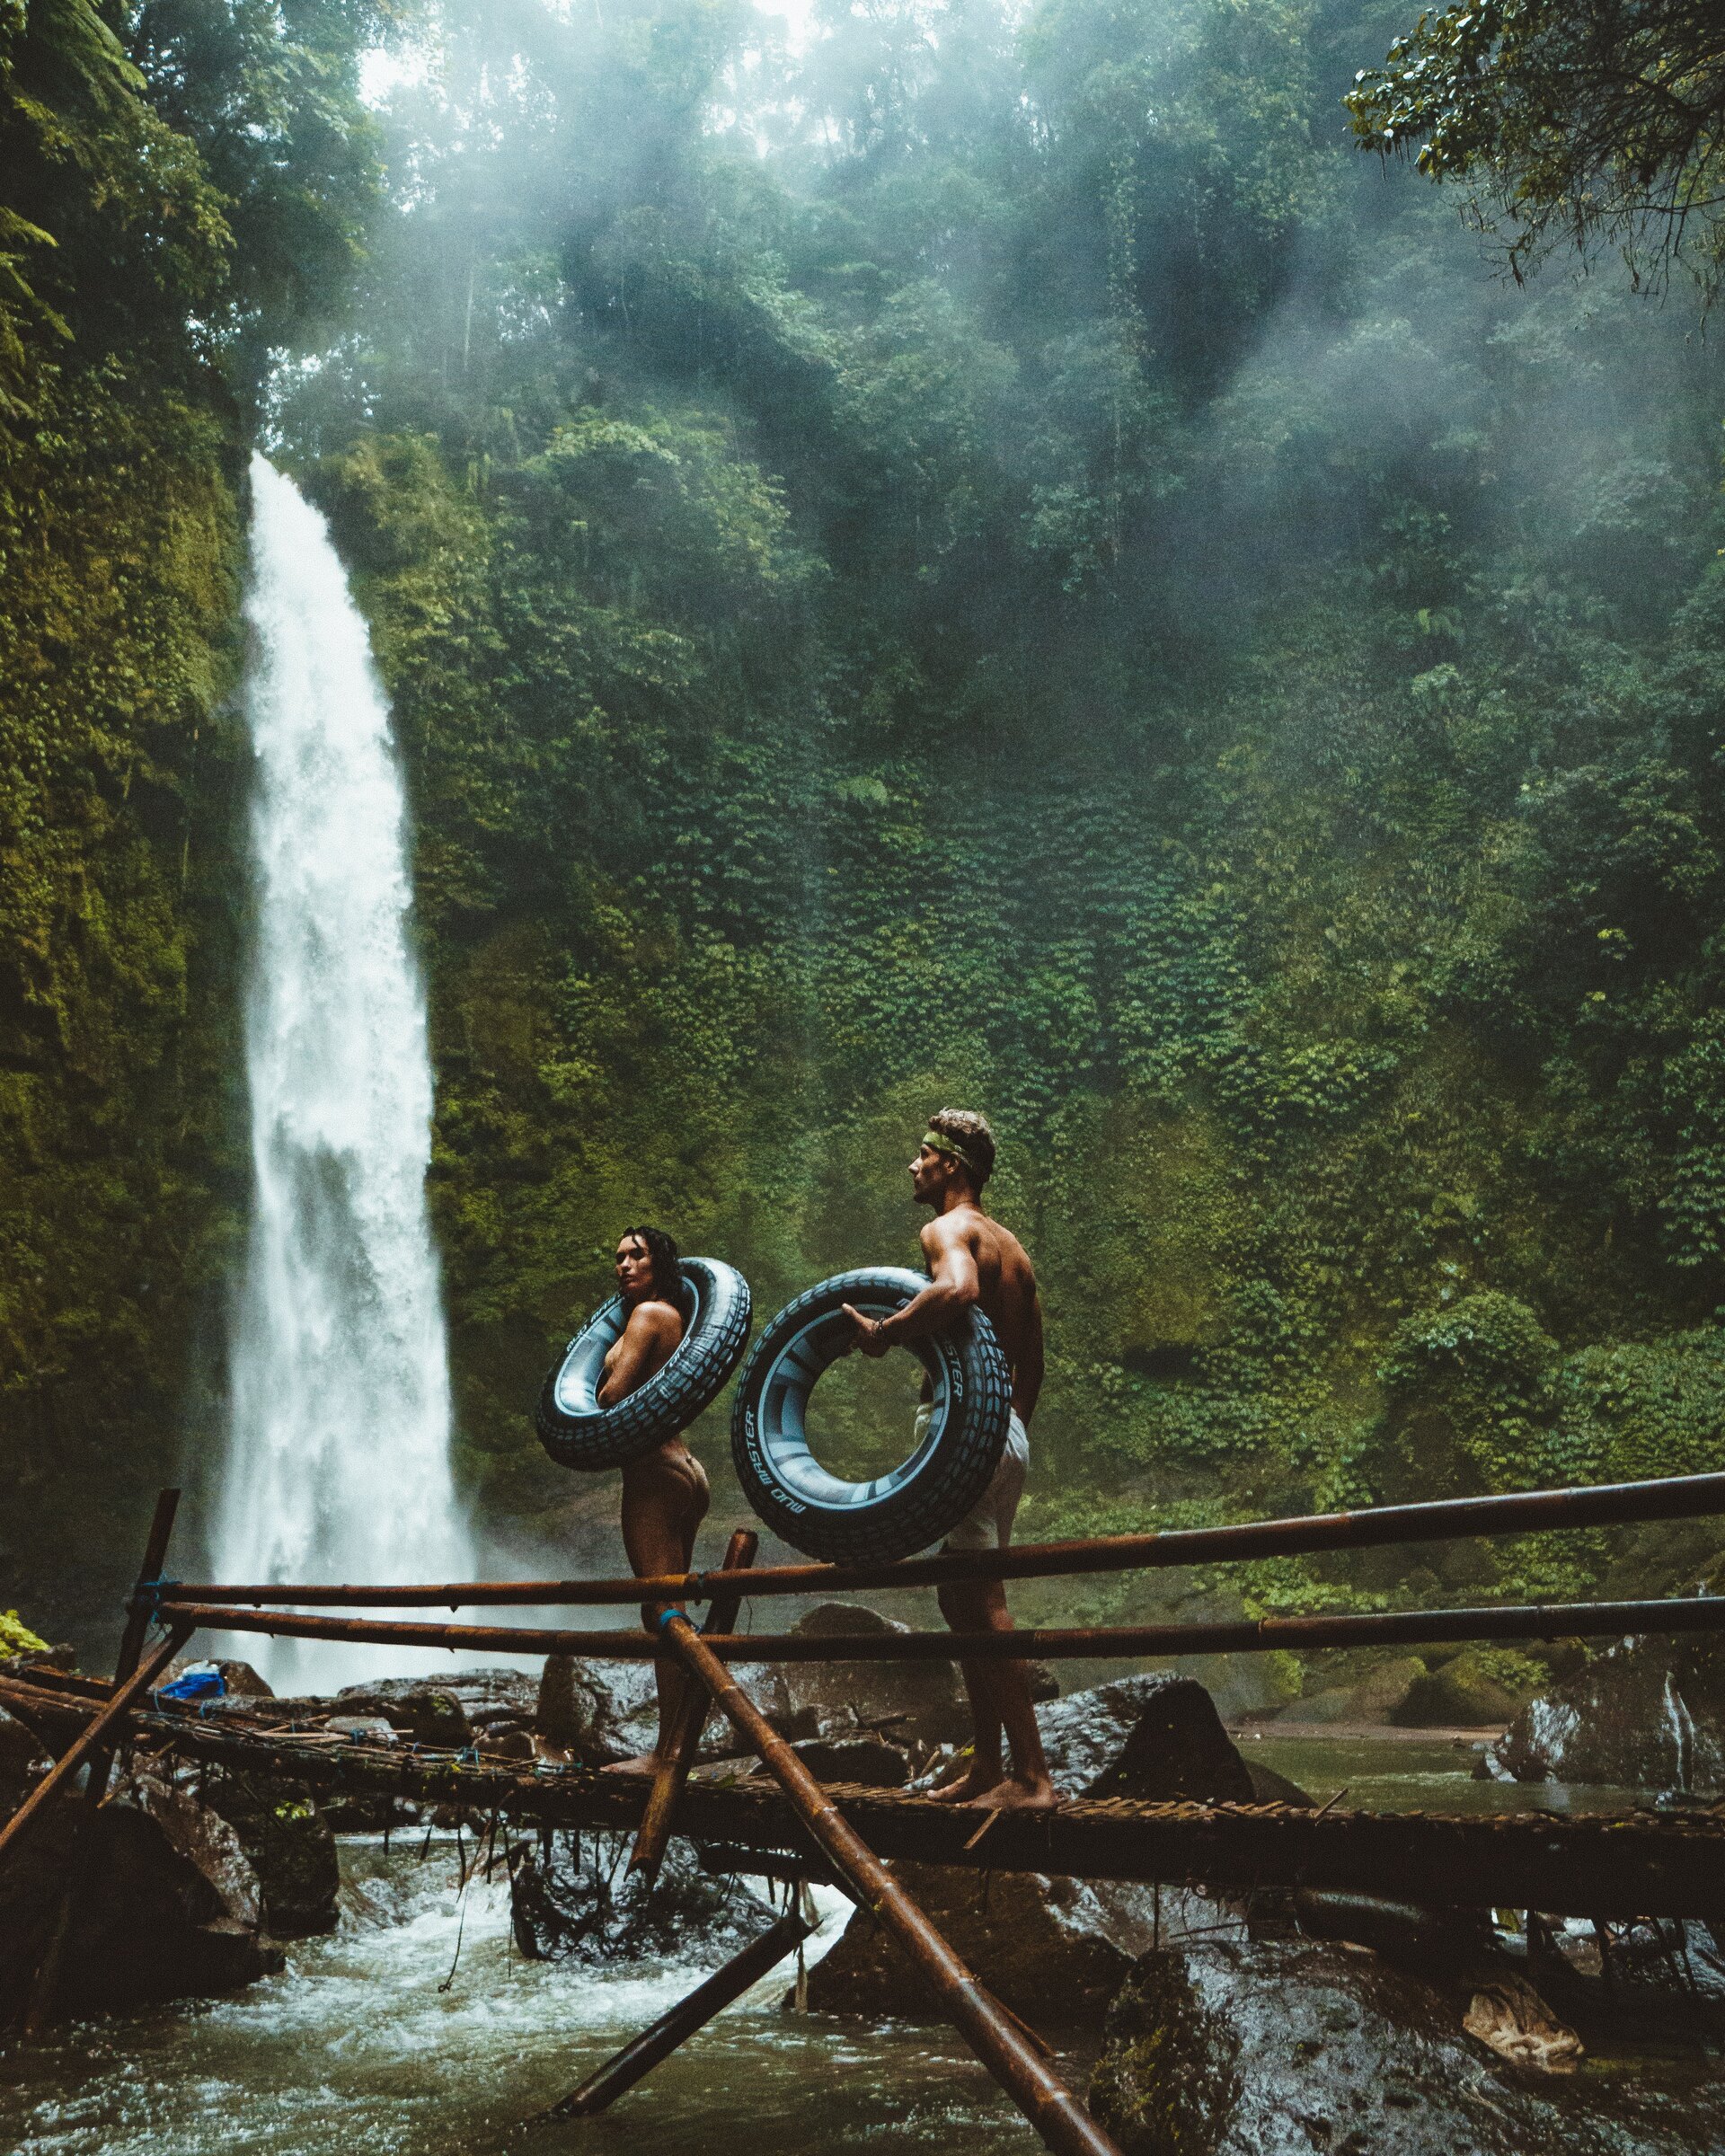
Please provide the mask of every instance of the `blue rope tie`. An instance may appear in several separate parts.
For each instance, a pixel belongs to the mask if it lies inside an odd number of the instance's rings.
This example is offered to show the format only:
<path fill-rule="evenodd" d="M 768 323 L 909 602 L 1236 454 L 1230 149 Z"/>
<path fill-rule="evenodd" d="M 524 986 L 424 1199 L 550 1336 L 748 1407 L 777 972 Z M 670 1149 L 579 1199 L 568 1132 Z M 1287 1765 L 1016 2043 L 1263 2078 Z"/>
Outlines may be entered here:
<path fill-rule="evenodd" d="M 142 1607 L 151 1624 L 161 1625 L 160 1610 L 162 1603 L 180 1583 L 159 1577 L 153 1579 L 138 1581 L 127 1606 L 129 1614 Z"/>
<path fill-rule="evenodd" d="M 677 1607 L 670 1607 L 661 1613 L 656 1621 L 658 1630 L 662 1632 L 672 1619 L 680 1617 L 686 1623 L 694 1624 L 686 1611 Z"/>

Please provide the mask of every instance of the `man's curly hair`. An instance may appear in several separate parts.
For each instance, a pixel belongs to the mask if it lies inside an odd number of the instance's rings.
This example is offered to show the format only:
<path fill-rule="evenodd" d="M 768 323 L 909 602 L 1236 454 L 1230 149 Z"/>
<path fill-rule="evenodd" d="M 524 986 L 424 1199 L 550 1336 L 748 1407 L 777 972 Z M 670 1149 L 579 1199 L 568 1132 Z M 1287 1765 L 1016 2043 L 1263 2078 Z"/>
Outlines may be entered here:
<path fill-rule="evenodd" d="M 986 1117 L 976 1111 L 956 1109 L 941 1109 L 929 1118 L 928 1127 L 935 1135 L 950 1137 L 964 1149 L 962 1163 L 969 1173 L 979 1194 L 993 1171 L 997 1155 L 995 1135 Z"/>

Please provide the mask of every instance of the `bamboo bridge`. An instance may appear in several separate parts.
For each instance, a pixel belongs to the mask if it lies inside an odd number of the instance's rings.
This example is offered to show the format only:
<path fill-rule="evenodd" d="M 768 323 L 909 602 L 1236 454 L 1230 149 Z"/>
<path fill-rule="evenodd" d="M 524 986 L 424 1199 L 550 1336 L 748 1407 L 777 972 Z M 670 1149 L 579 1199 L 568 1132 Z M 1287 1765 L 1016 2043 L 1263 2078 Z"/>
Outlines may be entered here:
<path fill-rule="evenodd" d="M 163 1573 L 178 1492 L 160 1498 L 112 1681 L 35 1669 L 0 1678 L 0 1705 L 38 1733 L 57 1763 L 0 1831 L 0 1859 L 49 1804 L 75 1793 L 89 1813 L 103 1800 L 117 1749 L 133 1743 L 314 1789 L 436 1802 L 492 1819 L 633 1833 L 631 1869 L 653 1880 L 672 1834 L 690 1840 L 709 1868 L 837 1884 L 894 1934 L 936 2000 L 1051 2149 L 1104 2156 L 1115 2147 L 1050 2067 L 1046 2046 L 980 1985 L 881 1860 L 1204 1886 L 1241 1895 L 1275 1887 L 1371 1894 L 1440 1907 L 1505 1906 L 1595 1918 L 1725 1917 L 1725 1807 L 1665 1813 L 1445 1816 L 1269 1804 L 1072 1800 L 1051 1811 L 977 1814 L 905 1792 L 820 1783 L 730 1675 L 730 1663 L 806 1660 L 1155 1657 L 1380 1643 L 1632 1637 L 1725 1630 L 1725 1595 L 991 1633 L 739 1634 L 743 1601 L 935 1585 L 963 1578 L 1047 1577 L 1725 1514 L 1725 1473 L 1652 1481 L 1461 1499 L 1211 1528 L 958 1552 L 889 1564 L 754 1567 L 755 1535 L 739 1531 L 720 1569 L 647 1578 L 387 1586 L 178 1583 Z M 564 1765 L 317 1737 L 258 1712 L 208 1718 L 152 1696 L 170 1662 L 201 1629 L 513 1654 L 675 1659 L 696 1680 L 651 1784 Z M 789 1913 L 546 2115 L 567 2118 L 599 2112 L 808 1936 L 806 1919 Z M 314 1614 L 318 1610 L 633 1604 L 660 1605 L 655 1628 L 611 1632 Z M 689 1774 L 704 1721 L 716 1706 L 763 1770 L 718 1783 Z M 56 1981 L 51 1945 L 31 2019 L 49 2010 Z M 709 1604 L 701 1630 L 683 1605 Z"/>

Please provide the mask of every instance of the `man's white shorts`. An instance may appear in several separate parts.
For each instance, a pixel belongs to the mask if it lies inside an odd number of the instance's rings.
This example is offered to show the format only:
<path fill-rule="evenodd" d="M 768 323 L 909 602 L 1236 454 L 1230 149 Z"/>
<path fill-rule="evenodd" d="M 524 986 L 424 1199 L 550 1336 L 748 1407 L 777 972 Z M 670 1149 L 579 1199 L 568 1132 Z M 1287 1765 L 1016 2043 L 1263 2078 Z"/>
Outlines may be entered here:
<path fill-rule="evenodd" d="M 1007 1440 L 995 1474 L 976 1507 L 946 1535 L 942 1547 L 956 1550 L 1005 1549 L 1010 1543 L 1013 1522 L 1023 1491 L 1029 1463 L 1028 1435 L 1019 1414 L 1014 1409 L 1010 1416 Z M 924 1405 L 917 1410 L 916 1435 L 921 1437 L 933 1409 Z"/>

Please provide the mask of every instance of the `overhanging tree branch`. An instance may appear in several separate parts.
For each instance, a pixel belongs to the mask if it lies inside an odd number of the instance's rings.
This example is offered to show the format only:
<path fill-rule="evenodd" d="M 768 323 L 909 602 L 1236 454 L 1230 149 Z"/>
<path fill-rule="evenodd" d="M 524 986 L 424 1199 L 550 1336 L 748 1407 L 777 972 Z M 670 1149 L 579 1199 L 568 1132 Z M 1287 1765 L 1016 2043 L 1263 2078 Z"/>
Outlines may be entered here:
<path fill-rule="evenodd" d="M 1361 146 L 1413 161 L 1432 181 L 1464 183 L 1478 222 L 1504 239 L 1508 266 L 1518 279 L 1556 244 L 1619 247 L 1638 286 L 1664 287 L 1674 264 L 1688 270 L 1711 301 L 1725 269 L 1725 16 L 1712 0 L 1484 0 L 1422 14 L 1411 33 L 1394 43 L 1382 69 L 1362 71 L 1346 102 Z"/>

